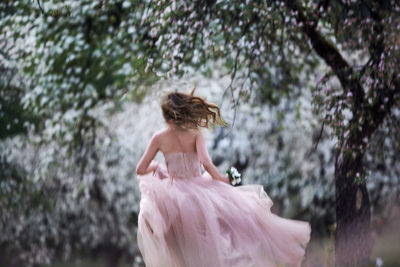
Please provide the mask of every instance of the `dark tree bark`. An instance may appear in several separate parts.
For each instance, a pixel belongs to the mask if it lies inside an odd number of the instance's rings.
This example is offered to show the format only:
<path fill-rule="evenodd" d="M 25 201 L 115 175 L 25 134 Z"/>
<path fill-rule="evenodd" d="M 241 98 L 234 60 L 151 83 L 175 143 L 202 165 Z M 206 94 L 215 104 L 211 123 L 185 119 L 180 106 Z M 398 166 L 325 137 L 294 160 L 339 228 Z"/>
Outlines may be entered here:
<path fill-rule="evenodd" d="M 292 10 L 297 12 L 297 20 L 302 23 L 301 31 L 309 39 L 313 49 L 332 69 L 340 82 L 345 94 L 350 91 L 353 95 L 351 102 L 353 116 L 349 124 L 354 126 L 350 128 L 349 135 L 342 138 L 342 148 L 337 152 L 335 168 L 336 202 L 336 221 L 335 242 L 336 266 L 367 266 L 373 246 L 373 242 L 371 234 L 371 206 L 365 180 L 357 183 L 355 177 L 364 177 L 365 173 L 363 159 L 365 150 L 357 148 L 363 145 L 363 138 L 369 138 L 380 127 L 385 117 L 389 114 L 394 102 L 394 93 L 400 90 L 399 81 L 394 78 L 395 90 L 388 88 L 380 91 L 375 104 L 371 105 L 366 103 L 364 90 L 358 79 L 348 77 L 354 77 L 352 68 L 341 55 L 339 51 L 316 30 L 317 23 L 306 16 L 300 4 L 296 1 L 284 0 L 285 4 Z M 378 38 L 377 43 L 370 52 L 372 57 L 379 56 L 383 49 L 383 40 Z M 371 120 L 365 119 L 361 125 L 357 125 L 361 118 L 371 118 Z M 383 99 L 389 100 L 385 103 Z"/>
<path fill-rule="evenodd" d="M 335 172 L 336 198 L 336 223 L 335 242 L 336 266 L 367 266 L 373 245 L 370 221 L 371 221 L 370 202 L 365 182 L 359 184 L 355 183 L 354 175 L 349 176 L 348 173 L 358 173 L 363 176 L 363 153 L 358 153 L 355 159 L 346 152 L 340 151 L 336 155 Z M 347 144 L 351 146 L 355 143 L 349 140 Z"/>

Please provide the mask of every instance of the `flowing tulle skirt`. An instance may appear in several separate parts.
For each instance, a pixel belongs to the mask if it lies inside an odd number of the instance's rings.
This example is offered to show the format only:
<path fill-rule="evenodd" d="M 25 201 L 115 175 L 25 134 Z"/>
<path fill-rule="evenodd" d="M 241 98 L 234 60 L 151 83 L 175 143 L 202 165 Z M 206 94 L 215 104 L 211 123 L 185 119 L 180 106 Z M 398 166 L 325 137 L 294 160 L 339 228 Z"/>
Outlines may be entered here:
<path fill-rule="evenodd" d="M 286 219 L 271 213 L 270 209 L 273 203 L 260 185 L 247 185 L 236 187 L 212 179 L 208 176 L 201 176 L 182 179 L 168 177 L 164 179 L 158 175 L 147 174 L 139 177 L 141 195 L 140 210 L 138 222 L 138 244 L 144 260 L 147 267 L 217 267 L 234 266 L 238 267 L 255 266 L 259 267 L 283 265 L 300 266 L 304 255 L 306 245 L 309 241 L 311 229 L 309 223 L 301 221 Z"/>

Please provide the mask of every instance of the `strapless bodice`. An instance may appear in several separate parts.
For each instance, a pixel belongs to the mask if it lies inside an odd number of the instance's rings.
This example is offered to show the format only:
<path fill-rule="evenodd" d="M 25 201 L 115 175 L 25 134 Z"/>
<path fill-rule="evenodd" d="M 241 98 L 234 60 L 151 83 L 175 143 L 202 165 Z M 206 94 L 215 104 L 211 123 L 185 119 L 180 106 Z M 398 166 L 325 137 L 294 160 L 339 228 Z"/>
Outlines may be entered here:
<path fill-rule="evenodd" d="M 199 176 L 201 175 L 201 163 L 199 158 L 197 152 L 170 152 L 165 154 L 164 152 L 165 162 L 169 176 L 176 178 L 189 178 Z"/>

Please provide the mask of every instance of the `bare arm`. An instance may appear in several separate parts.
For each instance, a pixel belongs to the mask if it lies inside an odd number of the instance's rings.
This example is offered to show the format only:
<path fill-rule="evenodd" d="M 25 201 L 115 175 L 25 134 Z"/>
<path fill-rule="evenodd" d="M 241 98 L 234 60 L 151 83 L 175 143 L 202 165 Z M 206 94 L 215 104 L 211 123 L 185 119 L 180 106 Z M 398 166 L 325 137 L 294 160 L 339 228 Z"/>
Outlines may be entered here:
<path fill-rule="evenodd" d="M 136 169 L 136 173 L 139 175 L 143 175 L 148 173 L 153 172 L 157 169 L 158 164 L 155 162 L 153 160 L 155 156 L 159 149 L 159 134 L 155 133 L 152 137 L 149 144 L 144 153 L 138 164 Z"/>
<path fill-rule="evenodd" d="M 212 162 L 210 158 L 202 132 L 199 132 L 196 137 L 196 147 L 200 160 L 204 167 L 207 172 L 211 175 L 213 179 L 216 179 L 224 182 L 229 183 L 229 179 L 227 176 L 220 173 L 217 168 Z"/>

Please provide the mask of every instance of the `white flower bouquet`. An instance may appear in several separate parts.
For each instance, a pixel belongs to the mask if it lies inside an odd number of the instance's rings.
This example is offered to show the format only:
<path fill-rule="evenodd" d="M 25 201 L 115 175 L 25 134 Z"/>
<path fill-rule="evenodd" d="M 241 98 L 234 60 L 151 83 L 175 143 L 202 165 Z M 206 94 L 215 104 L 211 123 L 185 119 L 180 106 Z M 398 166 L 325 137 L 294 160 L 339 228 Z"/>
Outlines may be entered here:
<path fill-rule="evenodd" d="M 230 182 L 230 184 L 234 186 L 238 186 L 242 184 L 241 181 L 241 175 L 237 170 L 235 167 L 232 167 L 226 171 L 227 176 L 228 175 Z"/>

